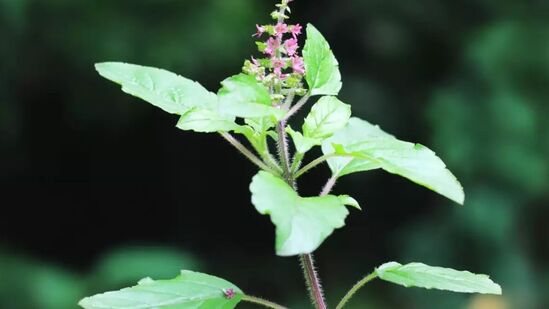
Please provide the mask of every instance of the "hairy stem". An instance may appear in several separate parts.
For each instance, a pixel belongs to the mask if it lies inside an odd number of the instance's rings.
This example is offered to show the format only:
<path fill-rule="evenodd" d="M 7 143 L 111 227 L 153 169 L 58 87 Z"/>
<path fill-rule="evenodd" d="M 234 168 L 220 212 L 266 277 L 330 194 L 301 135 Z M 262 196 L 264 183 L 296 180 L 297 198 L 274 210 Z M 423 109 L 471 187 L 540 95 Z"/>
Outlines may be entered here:
<path fill-rule="evenodd" d="M 327 182 L 324 186 L 320 194 L 320 196 L 324 196 L 330 193 L 334 186 L 335 186 L 338 176 L 336 175 L 331 175 L 333 176 L 329 178 Z"/>
<path fill-rule="evenodd" d="M 263 147 L 265 150 L 260 153 L 261 156 L 264 162 L 272 168 L 278 172 L 278 174 L 282 174 L 283 172 L 281 167 L 280 166 L 278 161 L 274 158 L 269 149 L 269 146 L 267 141 L 267 137 L 266 135 L 263 139 Z"/>
<path fill-rule="evenodd" d="M 325 309 L 327 308 L 318 276 L 315 268 L 312 254 L 299 255 L 304 274 L 307 286 L 316 309 Z M 287 142 L 287 135 L 285 129 L 287 121 L 283 120 L 278 123 L 277 127 L 278 139 L 277 143 L 280 159 L 284 173 L 284 177 L 287 183 L 297 191 L 297 186 L 291 170 L 289 159 L 289 154 Z"/>
<path fill-rule="evenodd" d="M 305 254 L 300 256 L 301 265 L 303 269 L 306 281 L 311 297 L 314 302 L 316 309 L 326 309 L 327 307 L 325 302 L 323 293 L 319 278 L 314 263 L 314 259 L 312 254 Z"/>
<path fill-rule="evenodd" d="M 287 183 L 295 189 L 296 187 L 295 181 L 291 172 L 289 158 L 289 154 L 287 137 L 285 129 L 286 127 L 286 121 L 280 121 L 277 125 L 278 140 L 277 143 L 278 152 L 280 163 L 281 163 L 284 177 Z"/>
<path fill-rule="evenodd" d="M 296 179 L 299 177 L 296 173 L 299 169 L 301 165 L 301 163 L 305 154 L 303 153 L 296 152 L 292 161 L 291 171 L 294 173 L 294 179 Z"/>
<path fill-rule="evenodd" d="M 229 133 L 224 132 L 219 134 L 226 140 L 234 147 L 238 150 L 247 158 L 253 163 L 263 170 L 268 171 L 274 174 L 279 174 L 260 159 L 241 143 L 233 136 Z"/>
<path fill-rule="evenodd" d="M 310 97 L 310 95 L 308 94 L 304 96 L 286 113 L 286 114 L 282 121 L 285 122 L 291 117 L 305 105 Z"/>
<path fill-rule="evenodd" d="M 277 309 L 287 309 L 286 307 L 282 306 L 270 301 L 261 298 L 248 295 L 244 295 L 242 299 L 243 301 L 256 304 L 261 305 L 268 308 Z"/>
<path fill-rule="evenodd" d="M 353 297 L 356 292 L 366 284 L 377 277 L 377 274 L 374 272 L 367 276 L 362 279 L 353 286 L 342 299 L 337 306 L 336 309 L 340 309 L 343 308 L 346 303 Z"/>
<path fill-rule="evenodd" d="M 315 167 L 333 157 L 341 156 L 340 155 L 334 154 L 328 154 L 317 158 L 306 165 L 300 169 L 296 172 L 294 177 L 296 179 Z"/>

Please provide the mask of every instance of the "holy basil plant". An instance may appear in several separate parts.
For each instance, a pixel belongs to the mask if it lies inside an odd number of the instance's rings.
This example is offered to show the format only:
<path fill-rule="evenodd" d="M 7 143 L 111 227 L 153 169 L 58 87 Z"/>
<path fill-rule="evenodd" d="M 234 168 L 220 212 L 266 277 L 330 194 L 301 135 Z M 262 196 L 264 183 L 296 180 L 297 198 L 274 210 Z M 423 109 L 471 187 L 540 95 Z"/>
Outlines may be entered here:
<path fill-rule="evenodd" d="M 241 73 L 224 79 L 217 93 L 211 92 L 196 82 L 165 70 L 125 63 L 114 62 L 98 63 L 96 68 L 100 75 L 122 86 L 123 91 L 179 117 L 177 128 L 186 131 L 219 134 L 260 169 L 250 183 L 251 201 L 260 214 L 269 216 L 275 228 L 275 251 L 280 256 L 299 256 L 313 305 L 318 309 L 327 308 L 312 255 L 335 230 L 344 227 L 347 215 L 361 210 L 358 202 L 350 196 L 330 194 L 337 180 L 345 175 L 379 169 L 404 177 L 462 205 L 464 201 L 464 193 L 460 184 L 438 156 L 425 146 L 400 140 L 370 122 L 351 116 L 351 106 L 336 98 L 342 86 L 338 62 L 324 37 L 313 25 L 307 25 L 305 45 L 300 56 L 298 38 L 304 30 L 300 24 L 286 24 L 289 0 L 282 0 L 272 14 L 274 24 L 257 26 L 256 39 L 261 57 L 246 60 Z M 269 301 L 248 295 L 230 282 L 209 275 L 182 270 L 181 275 L 171 280 L 143 279 L 135 286 L 82 299 L 80 305 L 86 309 L 189 308 L 232 308 L 245 301 L 272 308 L 285 308 Z M 375 278 L 407 287 L 417 287 L 465 293 L 501 294 L 501 288 L 484 275 L 416 263 L 404 264 L 391 262 L 380 266 L 361 280 L 344 296 L 336 308 L 342 308 L 363 285 Z M 319 196 L 307 197 L 300 196 L 297 190 L 297 178 L 323 163 L 327 164 L 332 173 Z M 314 97 L 318 100 L 312 105 L 299 130 L 290 127 L 286 122 Z M 318 146 L 324 154 L 303 164 L 308 151 Z M 295 152 L 290 154 L 288 138 L 293 142 Z M 250 148 L 240 141 L 247 140 Z M 276 154 L 271 152 L 276 143 Z"/>

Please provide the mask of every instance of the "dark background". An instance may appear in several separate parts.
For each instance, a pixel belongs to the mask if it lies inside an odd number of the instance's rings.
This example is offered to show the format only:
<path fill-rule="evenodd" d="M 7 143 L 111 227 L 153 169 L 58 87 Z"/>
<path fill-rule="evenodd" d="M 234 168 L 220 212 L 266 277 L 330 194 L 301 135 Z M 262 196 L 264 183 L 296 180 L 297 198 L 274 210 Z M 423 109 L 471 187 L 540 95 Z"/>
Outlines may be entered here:
<path fill-rule="evenodd" d="M 215 92 L 221 80 L 240 71 L 244 59 L 256 54 L 252 37 L 256 23 L 267 23 L 275 1 L 231 0 L 118 0 L 71 1 L 67 0 L 0 0 L 0 308 L 75 308 L 79 297 L 132 284 L 143 277 L 171 278 L 182 268 L 204 271 L 230 280 L 247 292 L 268 297 L 294 308 L 308 307 L 297 259 L 274 256 L 274 229 L 268 218 L 258 215 L 250 203 L 248 186 L 255 169 L 216 134 L 200 135 L 175 129 L 177 118 L 121 92 L 119 87 L 97 76 L 92 64 L 103 61 L 123 61 L 165 68 L 195 80 Z M 344 84 L 340 99 L 352 105 L 354 114 L 380 126 L 400 138 L 428 145 L 441 156 L 465 187 L 466 201 L 464 208 L 396 176 L 375 172 L 344 177 L 334 190 L 337 194 L 349 193 L 363 205 L 364 213 L 352 212 L 344 229 L 337 230 L 315 254 L 331 306 L 355 281 L 381 263 L 391 260 L 422 262 L 488 274 L 503 287 L 504 297 L 465 295 L 401 288 L 376 281 L 359 293 L 348 308 L 549 308 L 549 230 L 547 226 L 549 197 L 549 1 L 484 0 L 439 1 L 377 0 L 346 1 L 294 0 L 291 22 L 312 23 L 327 37 L 340 63 Z M 299 187 L 303 195 L 317 194 L 329 172 L 322 167 L 304 177 Z"/>

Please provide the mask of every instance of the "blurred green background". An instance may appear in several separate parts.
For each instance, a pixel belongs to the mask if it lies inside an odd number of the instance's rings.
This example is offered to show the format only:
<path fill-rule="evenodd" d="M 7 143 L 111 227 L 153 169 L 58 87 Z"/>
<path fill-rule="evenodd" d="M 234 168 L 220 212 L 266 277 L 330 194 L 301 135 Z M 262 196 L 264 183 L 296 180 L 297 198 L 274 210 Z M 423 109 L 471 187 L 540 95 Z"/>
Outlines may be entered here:
<path fill-rule="evenodd" d="M 130 285 L 144 277 L 171 278 L 182 268 L 208 272 L 228 279 L 252 294 L 270 298 L 293 308 L 308 308 L 297 259 L 274 256 L 272 224 L 252 208 L 247 187 L 255 169 L 214 135 L 196 135 L 175 130 L 175 118 L 121 93 L 118 87 L 100 78 L 93 69 L 94 62 L 114 60 L 166 68 L 198 81 L 216 91 L 220 80 L 239 71 L 244 59 L 256 53 L 251 35 L 257 23 L 266 23 L 275 1 L 245 0 L 0 0 L 0 261 L 0 309 L 75 309 L 77 300 L 86 295 Z M 381 263 L 391 260 L 414 261 L 490 274 L 503 287 L 504 297 L 465 295 L 396 287 L 378 281 L 371 284 L 350 303 L 349 308 L 397 308 L 540 309 L 549 307 L 549 1 L 507 0 L 354 0 L 350 1 L 294 0 L 292 22 L 313 23 L 325 34 L 340 62 L 345 84 L 340 97 L 353 106 L 354 114 L 379 125 L 400 138 L 425 144 L 437 152 L 461 181 L 467 194 L 464 208 L 397 177 L 378 172 L 349 176 L 341 181 L 334 191 L 354 195 L 363 205 L 364 213 L 351 213 L 345 229 L 339 230 L 323 244 L 316 256 L 329 301 L 332 306 L 355 281 Z M 329 172 L 322 168 L 305 177 L 301 187 L 304 194 L 316 194 Z"/>

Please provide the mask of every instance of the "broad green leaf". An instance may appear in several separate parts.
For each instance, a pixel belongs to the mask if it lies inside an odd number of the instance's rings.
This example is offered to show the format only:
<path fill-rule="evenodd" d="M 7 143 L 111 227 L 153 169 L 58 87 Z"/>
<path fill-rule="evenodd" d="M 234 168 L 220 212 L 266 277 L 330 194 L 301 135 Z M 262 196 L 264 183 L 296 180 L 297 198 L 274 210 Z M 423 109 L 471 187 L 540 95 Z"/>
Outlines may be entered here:
<path fill-rule="evenodd" d="M 419 287 L 429 289 L 433 289 L 446 290 L 456 292 L 469 293 L 495 294 L 500 295 L 502 291 L 500 286 L 492 281 L 487 275 L 474 274 L 467 271 L 460 271 L 448 268 L 436 267 L 429 266 L 421 263 L 412 263 L 404 265 L 394 262 L 389 262 L 376 269 L 376 274 L 380 279 L 407 287 Z"/>
<path fill-rule="evenodd" d="M 333 96 L 323 96 L 318 102 L 313 105 L 310 112 L 305 119 L 303 126 L 303 135 L 308 138 L 319 138 L 323 139 L 331 136 L 335 132 L 343 128 L 347 123 L 351 115 L 351 109 L 350 105 L 345 104 Z"/>
<path fill-rule="evenodd" d="M 100 75 L 112 81 L 122 85 L 122 90 L 129 94 L 140 98 L 160 108 L 169 113 L 181 115 L 191 108 L 195 107 L 208 108 L 217 103 L 217 98 L 215 94 L 208 91 L 198 83 L 190 80 L 168 71 L 156 68 L 116 62 L 97 63 L 95 66 Z"/>
<path fill-rule="evenodd" d="M 283 110 L 273 107 L 270 95 L 266 87 L 256 81 L 255 77 L 244 74 L 240 74 L 230 77 L 222 82 L 222 87 L 218 94 L 220 102 L 220 110 L 225 114 L 231 115 L 244 118 L 250 118 L 273 117 L 278 120 L 283 117 L 285 113 Z"/>
<path fill-rule="evenodd" d="M 463 188 L 452 173 L 448 170 L 440 158 L 433 152 L 424 146 L 399 140 L 383 131 L 379 127 L 357 118 L 351 118 L 346 127 L 338 131 L 330 138 L 324 141 L 322 148 L 325 154 L 337 153 L 349 155 L 346 157 L 336 157 L 328 159 L 328 164 L 335 175 L 341 176 L 357 172 L 381 168 L 388 172 L 399 175 L 426 187 L 462 205 L 464 198 Z"/>
<path fill-rule="evenodd" d="M 319 197 L 301 197 L 287 184 L 281 179 L 271 174 L 261 171 L 253 178 L 250 188 L 252 195 L 252 202 L 259 213 L 270 216 L 273 223 L 276 227 L 276 249 L 277 255 L 288 256 L 311 253 L 336 229 L 344 226 L 344 220 L 349 213 L 345 206 L 358 207 L 358 202 L 346 195 L 338 196 L 330 195 Z"/>
<path fill-rule="evenodd" d="M 319 138 L 315 138 L 305 137 L 300 132 L 296 131 L 294 131 L 291 127 L 287 126 L 286 131 L 292 138 L 295 147 L 297 152 L 303 154 L 307 152 L 315 146 L 323 144 L 322 143 L 323 139 Z"/>
<path fill-rule="evenodd" d="M 207 109 L 193 108 L 181 116 L 177 124 L 177 128 L 184 130 L 190 130 L 198 132 L 210 133 L 215 132 L 227 132 L 235 130 L 239 127 L 235 122 L 235 117 L 231 116 L 223 115 L 215 111 Z"/>
<path fill-rule="evenodd" d="M 303 55 L 306 72 L 306 80 L 310 88 L 311 95 L 337 95 L 342 86 L 338 63 L 327 41 L 317 29 L 312 24 L 307 24 L 307 37 L 303 51 Z"/>
<path fill-rule="evenodd" d="M 200 273 L 189 271 L 182 271 L 180 276 L 170 280 L 153 280 L 149 278 L 143 279 L 135 286 L 117 291 L 108 292 L 85 298 L 80 301 L 79 305 L 86 309 L 195 309 L 206 309 L 211 308 L 230 309 L 235 307 L 241 300 L 243 293 L 240 289 L 228 281 L 212 276 Z M 230 289 L 236 294 L 232 297 L 227 297 L 224 293 Z"/>

